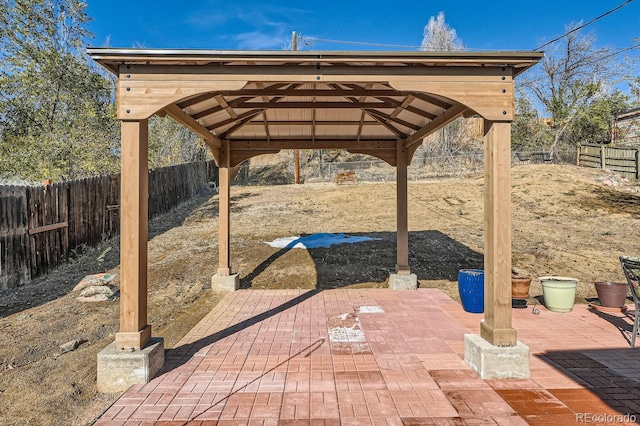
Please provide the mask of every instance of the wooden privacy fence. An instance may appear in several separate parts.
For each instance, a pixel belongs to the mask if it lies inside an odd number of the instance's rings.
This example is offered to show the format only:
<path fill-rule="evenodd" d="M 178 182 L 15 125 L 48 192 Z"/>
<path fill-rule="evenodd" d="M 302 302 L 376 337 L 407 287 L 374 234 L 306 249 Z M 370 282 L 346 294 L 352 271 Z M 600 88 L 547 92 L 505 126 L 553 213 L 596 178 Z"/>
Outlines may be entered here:
<path fill-rule="evenodd" d="M 640 179 L 640 172 L 639 149 L 630 147 L 623 147 L 589 144 L 578 146 L 577 164 L 581 166 L 604 169 L 613 171 L 628 179 Z"/>
<path fill-rule="evenodd" d="M 69 258 L 71 250 L 83 244 L 93 245 L 119 234 L 120 175 L 108 175 L 79 180 L 56 183 L 51 185 L 34 187 L 18 186 L 0 186 L 0 290 L 21 285 L 56 268 Z M 167 211 L 192 197 L 210 182 L 219 179 L 214 161 L 184 164 L 152 170 L 149 174 L 149 218 Z"/>

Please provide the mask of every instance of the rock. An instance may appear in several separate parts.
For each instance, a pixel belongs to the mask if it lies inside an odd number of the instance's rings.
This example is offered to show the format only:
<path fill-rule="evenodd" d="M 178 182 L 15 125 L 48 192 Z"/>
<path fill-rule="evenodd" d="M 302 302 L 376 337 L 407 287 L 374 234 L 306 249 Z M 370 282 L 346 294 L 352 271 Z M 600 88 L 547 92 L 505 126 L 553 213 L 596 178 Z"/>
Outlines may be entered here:
<path fill-rule="evenodd" d="M 80 296 L 76 298 L 77 301 L 84 302 L 95 302 L 110 301 L 115 299 L 117 294 L 110 296 L 106 294 L 94 294 L 96 295 L 86 296 Z"/>
<path fill-rule="evenodd" d="M 81 297 L 87 297 L 96 295 L 101 294 L 107 295 L 108 297 L 112 296 L 117 292 L 116 288 L 106 285 L 92 285 L 83 289 L 80 294 Z"/>
<path fill-rule="evenodd" d="M 115 278 L 115 274 L 103 273 L 98 273 L 100 274 L 87 275 L 74 287 L 73 291 L 78 291 L 82 290 L 87 287 L 95 285 L 104 285 L 108 283 Z"/>
<path fill-rule="evenodd" d="M 83 341 L 79 340 L 73 340 L 61 345 L 60 344 L 61 353 L 59 354 L 62 354 L 76 350 Z"/>

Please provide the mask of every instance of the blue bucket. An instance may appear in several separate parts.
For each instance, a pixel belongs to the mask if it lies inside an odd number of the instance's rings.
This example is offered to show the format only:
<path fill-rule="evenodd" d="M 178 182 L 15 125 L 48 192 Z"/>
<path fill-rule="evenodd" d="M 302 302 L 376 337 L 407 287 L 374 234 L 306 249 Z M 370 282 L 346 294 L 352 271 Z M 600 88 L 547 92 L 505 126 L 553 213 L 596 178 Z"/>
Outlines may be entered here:
<path fill-rule="evenodd" d="M 484 313 L 484 271 L 477 269 L 464 269 L 459 271 L 458 276 L 458 285 L 459 293 L 463 308 L 466 312 L 477 313 Z"/>

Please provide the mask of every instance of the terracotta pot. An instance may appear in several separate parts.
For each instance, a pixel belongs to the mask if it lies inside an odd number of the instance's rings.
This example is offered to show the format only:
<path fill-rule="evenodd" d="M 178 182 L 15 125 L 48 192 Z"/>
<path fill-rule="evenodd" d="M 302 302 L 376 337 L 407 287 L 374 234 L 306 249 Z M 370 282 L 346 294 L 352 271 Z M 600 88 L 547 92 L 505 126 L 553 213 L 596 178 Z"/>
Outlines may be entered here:
<path fill-rule="evenodd" d="M 513 276 L 511 284 L 512 284 L 512 299 L 529 299 L 529 294 L 530 284 L 532 279 L 531 277 L 523 276 Z"/>
<path fill-rule="evenodd" d="M 595 285 L 598 296 L 601 306 L 615 308 L 620 308 L 625 305 L 627 293 L 627 284 L 618 282 L 596 282 Z"/>

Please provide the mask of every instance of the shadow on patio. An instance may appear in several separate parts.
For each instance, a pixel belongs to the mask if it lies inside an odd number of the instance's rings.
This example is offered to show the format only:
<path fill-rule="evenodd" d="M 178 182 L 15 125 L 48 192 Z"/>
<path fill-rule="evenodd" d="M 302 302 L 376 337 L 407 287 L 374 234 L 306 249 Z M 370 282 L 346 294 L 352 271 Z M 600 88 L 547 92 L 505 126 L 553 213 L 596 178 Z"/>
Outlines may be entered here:
<path fill-rule="evenodd" d="M 555 421 L 559 424 L 588 423 L 609 424 L 634 424 L 639 416 L 640 408 L 640 352 L 632 349 L 611 349 L 557 350 L 545 352 L 535 356 L 562 374 L 580 385 L 580 387 L 535 389 L 523 389 L 516 391 L 498 391 L 505 400 L 532 425 L 539 421 Z"/>

